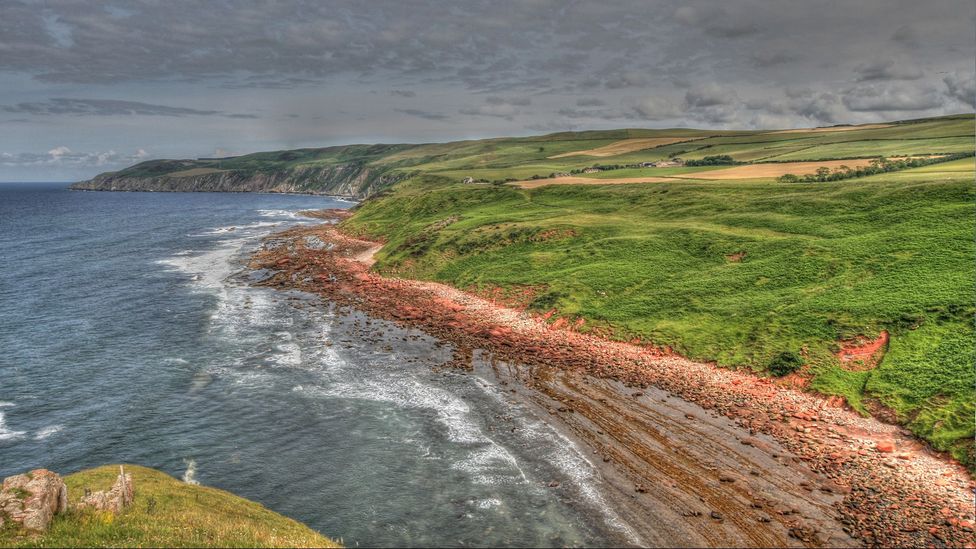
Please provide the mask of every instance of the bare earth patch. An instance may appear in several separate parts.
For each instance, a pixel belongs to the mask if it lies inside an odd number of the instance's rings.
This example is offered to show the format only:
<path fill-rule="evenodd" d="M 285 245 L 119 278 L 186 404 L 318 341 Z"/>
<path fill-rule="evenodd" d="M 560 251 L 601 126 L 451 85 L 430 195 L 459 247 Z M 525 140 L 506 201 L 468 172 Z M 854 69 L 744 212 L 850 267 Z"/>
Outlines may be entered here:
<path fill-rule="evenodd" d="M 608 157 L 650 148 L 699 139 L 703 137 L 661 137 L 659 138 L 639 138 L 627 139 L 615 142 L 602 147 L 586 150 L 569 152 L 551 156 L 547 158 L 554 159 L 576 156 Z"/>
<path fill-rule="evenodd" d="M 873 340 L 862 336 L 848 341 L 841 342 L 843 348 L 836 354 L 844 368 L 853 371 L 861 371 L 873 369 L 877 366 L 883 356 L 889 341 L 889 335 L 887 331 L 882 331 L 878 338 Z"/>
<path fill-rule="evenodd" d="M 848 166 L 852 168 L 863 167 L 870 165 L 871 159 L 847 159 L 845 160 L 833 160 L 801 162 L 768 163 L 744 165 L 698 173 L 688 174 L 696 178 L 715 180 L 766 178 L 778 177 L 787 174 L 803 175 L 814 174 L 818 168 L 825 167 L 833 170 L 842 166 Z"/>

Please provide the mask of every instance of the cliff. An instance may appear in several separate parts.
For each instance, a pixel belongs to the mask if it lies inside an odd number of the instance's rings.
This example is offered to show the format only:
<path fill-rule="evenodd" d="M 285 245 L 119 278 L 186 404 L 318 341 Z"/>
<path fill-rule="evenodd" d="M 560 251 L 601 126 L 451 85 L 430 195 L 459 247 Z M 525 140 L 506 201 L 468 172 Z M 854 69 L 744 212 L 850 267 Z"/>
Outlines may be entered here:
<path fill-rule="evenodd" d="M 405 149 L 403 145 L 355 145 L 351 146 L 262 153 L 229 158 L 186 160 L 154 160 L 141 163 L 120 171 L 103 173 L 90 180 L 74 184 L 70 187 L 77 190 L 191 192 L 271 192 L 321 194 L 354 198 L 364 198 L 406 177 L 408 172 L 395 171 L 391 165 L 383 165 L 376 162 L 385 156 Z"/>

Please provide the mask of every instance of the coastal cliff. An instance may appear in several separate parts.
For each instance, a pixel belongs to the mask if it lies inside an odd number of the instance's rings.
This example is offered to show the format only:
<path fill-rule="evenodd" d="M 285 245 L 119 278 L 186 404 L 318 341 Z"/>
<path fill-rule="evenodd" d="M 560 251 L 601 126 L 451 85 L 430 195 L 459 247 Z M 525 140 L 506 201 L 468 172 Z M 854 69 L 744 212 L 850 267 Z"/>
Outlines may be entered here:
<path fill-rule="evenodd" d="M 393 166 L 374 163 L 382 156 L 399 151 L 404 146 L 394 145 L 354 146 L 251 154 L 239 157 L 187 160 L 156 160 L 144 162 L 117 172 L 107 172 L 71 186 L 75 190 L 179 192 L 259 192 L 320 194 L 359 199 L 372 195 L 406 177 L 408 173 L 392 170 Z"/>
<path fill-rule="evenodd" d="M 103 173 L 90 180 L 74 184 L 70 188 L 79 190 L 180 192 L 256 192 L 320 194 L 353 198 L 364 198 L 398 181 L 401 177 L 394 175 L 385 175 L 379 170 L 356 164 L 342 164 L 316 168 L 302 166 L 287 170 L 251 173 L 234 170 L 216 170 L 198 169 L 184 170 L 192 173 L 149 176 L 134 176 L 119 172 Z"/>

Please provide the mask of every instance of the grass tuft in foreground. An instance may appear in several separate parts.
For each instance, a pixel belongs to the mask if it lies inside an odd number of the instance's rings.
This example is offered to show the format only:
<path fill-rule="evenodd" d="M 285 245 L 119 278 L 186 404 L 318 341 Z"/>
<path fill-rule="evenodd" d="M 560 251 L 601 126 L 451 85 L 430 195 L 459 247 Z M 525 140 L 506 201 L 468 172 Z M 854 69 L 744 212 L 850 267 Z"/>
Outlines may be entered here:
<path fill-rule="evenodd" d="M 18 532 L 8 529 L 0 531 L 0 546 L 19 547 L 339 547 L 336 543 L 296 521 L 273 512 L 259 504 L 218 489 L 187 484 L 156 470 L 127 464 L 125 470 L 132 475 L 135 487 L 135 502 L 119 515 L 88 510 L 71 509 L 65 514 L 56 516 L 48 532 L 41 536 L 17 537 Z M 118 474 L 118 465 L 109 465 L 65 476 L 71 504 L 77 503 L 87 487 L 95 491 L 110 488 Z"/>

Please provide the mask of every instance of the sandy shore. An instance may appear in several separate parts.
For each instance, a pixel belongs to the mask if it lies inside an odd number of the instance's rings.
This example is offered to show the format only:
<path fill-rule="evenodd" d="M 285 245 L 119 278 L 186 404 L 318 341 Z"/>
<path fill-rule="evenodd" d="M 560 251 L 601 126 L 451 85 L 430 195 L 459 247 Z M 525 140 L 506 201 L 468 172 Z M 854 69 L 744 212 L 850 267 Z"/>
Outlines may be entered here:
<path fill-rule="evenodd" d="M 317 293 L 336 303 L 417 328 L 453 344 L 457 350 L 456 365 L 489 376 L 531 400 L 593 453 L 615 491 L 612 497 L 626 520 L 637 527 L 645 543 L 666 546 L 973 546 L 973 481 L 963 467 L 932 451 L 901 428 L 865 418 L 830 401 L 745 373 L 726 370 L 664 353 L 652 347 L 610 341 L 575 331 L 564 323 L 555 324 L 441 284 L 380 277 L 367 269 L 378 244 L 348 237 L 330 223 L 293 229 L 271 236 L 250 264 L 276 273 L 262 284 Z M 320 214 L 332 222 L 350 214 L 338 211 Z"/>

